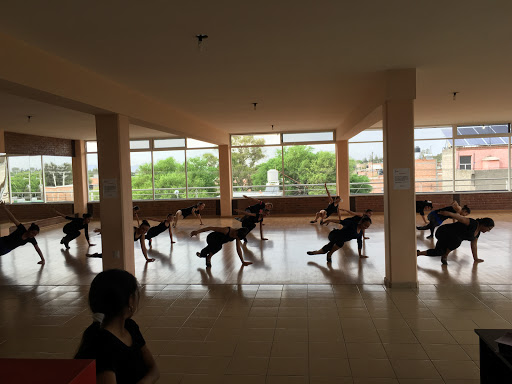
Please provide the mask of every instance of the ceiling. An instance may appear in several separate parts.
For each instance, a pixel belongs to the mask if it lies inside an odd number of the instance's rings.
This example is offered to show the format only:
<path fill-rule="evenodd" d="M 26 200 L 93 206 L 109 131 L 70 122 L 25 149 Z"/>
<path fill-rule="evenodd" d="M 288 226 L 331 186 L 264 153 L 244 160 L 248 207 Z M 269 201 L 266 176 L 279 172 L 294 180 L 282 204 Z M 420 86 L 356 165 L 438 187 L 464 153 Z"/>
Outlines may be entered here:
<path fill-rule="evenodd" d="M 237 0 L 180 2 L 174 1 L 103 1 L 73 2 L 66 0 L 48 2 L 32 1 L 3 3 L 0 15 L 0 31 L 93 71 L 169 105 L 217 128 L 231 133 L 266 132 L 274 125 L 276 131 L 290 131 L 334 129 L 357 107 L 379 72 L 389 69 L 417 67 L 416 125 L 427 125 L 511 122 L 512 118 L 512 32 L 509 19 L 512 12 L 512 2 L 507 0 L 488 2 L 469 0 L 437 1 L 315 1 L 246 2 Z M 1 124 L 5 130 L 62 137 L 93 139 L 95 135 L 94 118 L 90 115 L 5 94 L 0 94 Z M 131 137 L 170 136 L 150 129 L 132 126 Z M 196 34 L 208 34 L 199 50 Z M 27 123 L 27 115 L 35 116 Z"/>

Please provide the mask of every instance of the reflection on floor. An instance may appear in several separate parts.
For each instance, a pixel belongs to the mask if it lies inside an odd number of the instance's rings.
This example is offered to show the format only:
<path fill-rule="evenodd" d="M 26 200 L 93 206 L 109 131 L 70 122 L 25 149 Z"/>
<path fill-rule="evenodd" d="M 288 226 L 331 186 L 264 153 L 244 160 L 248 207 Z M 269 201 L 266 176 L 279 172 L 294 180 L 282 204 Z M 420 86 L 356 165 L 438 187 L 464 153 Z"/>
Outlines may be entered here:
<path fill-rule="evenodd" d="M 203 246 L 206 236 L 192 240 L 186 235 L 197 224 L 193 219 L 180 222 L 176 244 L 171 248 L 165 234 L 155 239 L 152 254 L 159 261 L 146 265 L 136 245 L 137 276 L 143 285 L 140 307 L 135 316 L 162 372 L 161 383 L 424 383 L 479 383 L 478 340 L 473 328 L 510 328 L 512 319 L 512 293 L 510 260 L 508 254 L 511 224 L 506 213 L 488 215 L 496 219 L 496 228 L 480 238 L 479 255 L 487 261 L 473 268 L 469 244 L 464 244 L 451 259 L 448 267 L 441 267 L 439 259 L 423 257 L 418 260 L 419 289 L 387 289 L 381 285 L 384 274 L 382 215 L 368 231 L 365 252 L 370 258 L 359 261 L 355 242 L 347 245 L 333 259 L 332 267 L 328 267 L 322 256 L 306 256 L 305 251 L 325 244 L 329 228 L 307 224 L 307 218 L 270 218 L 263 229 L 270 241 L 262 243 L 257 237 L 249 237 L 247 258 L 256 264 L 242 269 L 231 244 L 213 258 L 211 271 L 204 268 L 203 261 L 193 254 Z M 38 240 L 49 262 L 43 267 L 37 265 L 38 258 L 30 244 L 0 258 L 0 357 L 71 358 L 76 349 L 82 332 L 91 321 L 86 298 L 89 282 L 101 268 L 101 259 L 86 259 L 83 236 L 67 253 L 59 248 L 60 228 L 43 230 Z M 234 220 L 206 219 L 206 225 L 239 226 Z M 432 244 L 418 232 L 418 248 L 424 248 Z M 91 241 L 100 244 L 100 237 L 93 237 Z"/>

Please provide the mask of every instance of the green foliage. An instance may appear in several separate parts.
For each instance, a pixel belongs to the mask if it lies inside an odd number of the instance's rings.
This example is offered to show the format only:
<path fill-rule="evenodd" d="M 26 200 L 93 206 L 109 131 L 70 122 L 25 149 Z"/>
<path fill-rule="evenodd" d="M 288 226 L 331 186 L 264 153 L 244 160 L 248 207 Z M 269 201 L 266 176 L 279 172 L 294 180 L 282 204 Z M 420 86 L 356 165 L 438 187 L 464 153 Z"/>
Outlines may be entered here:
<path fill-rule="evenodd" d="M 45 185 L 52 187 L 65 185 L 69 185 L 73 184 L 72 163 L 65 163 L 61 165 L 57 165 L 52 162 L 50 163 L 45 163 L 44 167 Z"/>
<path fill-rule="evenodd" d="M 13 168 L 10 173 L 11 193 L 18 198 L 24 198 L 30 201 L 31 196 L 27 193 L 22 192 L 30 192 L 35 193 L 42 192 L 42 183 L 41 170 L 33 169 L 29 170 L 27 169 Z M 43 198 L 40 195 L 39 198 Z"/>
<path fill-rule="evenodd" d="M 371 192 L 373 188 L 370 184 L 365 184 L 371 180 L 366 176 L 364 175 L 358 175 L 354 173 L 350 175 L 350 192 L 354 194 L 356 194 L 371 193 Z M 357 184 L 351 184 L 353 183 L 359 183 Z"/>
<path fill-rule="evenodd" d="M 259 185 L 253 178 L 256 165 L 259 161 L 265 157 L 262 147 L 246 147 L 244 146 L 257 145 L 263 145 L 265 141 L 262 139 L 257 139 L 252 136 L 239 136 L 233 138 L 232 145 L 235 146 L 243 146 L 241 147 L 233 147 L 231 152 L 233 185 L 237 186 L 245 184 L 250 185 Z M 266 175 L 264 184 L 266 183 Z"/>
<path fill-rule="evenodd" d="M 213 197 L 218 195 L 218 188 L 216 187 L 219 183 L 218 158 L 210 153 L 206 153 L 201 156 L 188 158 L 186 168 L 185 164 L 177 161 L 172 156 L 154 163 L 154 172 L 155 194 L 155 199 L 169 199 L 176 198 L 175 191 L 179 191 L 178 198 L 185 198 L 186 178 L 185 171 L 187 167 L 189 192 L 189 197 Z M 150 163 L 146 163 L 139 166 L 136 171 L 132 173 L 132 194 L 134 200 L 146 200 L 153 199 L 152 188 L 152 171 Z M 211 187 L 209 188 L 201 189 L 201 187 Z"/>

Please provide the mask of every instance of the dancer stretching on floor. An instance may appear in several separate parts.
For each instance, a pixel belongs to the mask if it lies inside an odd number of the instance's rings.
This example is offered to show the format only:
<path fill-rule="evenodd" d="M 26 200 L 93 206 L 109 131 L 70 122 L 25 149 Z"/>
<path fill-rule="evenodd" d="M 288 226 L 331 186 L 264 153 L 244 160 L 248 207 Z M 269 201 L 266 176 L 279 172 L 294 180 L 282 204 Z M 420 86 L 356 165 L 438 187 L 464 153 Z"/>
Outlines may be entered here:
<path fill-rule="evenodd" d="M 416 201 L 416 213 L 420 214 L 425 224 L 429 224 L 428 223 L 425 217 L 425 211 L 430 212 L 433 208 L 433 204 L 432 202 L 427 200 L 422 200 L 424 201 Z"/>
<path fill-rule="evenodd" d="M 0 256 L 7 254 L 16 248 L 24 245 L 30 242 L 34 247 L 41 259 L 37 264 L 45 265 L 45 260 L 43 254 L 39 247 L 35 238 L 39 233 L 39 227 L 34 223 L 31 224 L 27 230 L 25 226 L 17 220 L 11 212 L 7 208 L 4 202 L 0 202 L 0 205 L 11 221 L 16 225 L 17 229 L 13 232 L 6 236 L 0 237 Z"/>
<path fill-rule="evenodd" d="M 174 217 L 174 221 L 172 227 L 176 229 L 178 221 L 180 218 L 184 219 L 188 216 L 193 215 L 199 219 L 200 223 L 200 225 L 204 225 L 201 218 L 200 211 L 204 209 L 205 207 L 205 203 L 200 202 L 196 204 L 187 208 L 178 210 L 175 214 Z"/>
<path fill-rule="evenodd" d="M 464 240 L 470 241 L 473 258 L 475 263 L 483 262 L 484 260 L 478 258 L 477 249 L 477 245 L 480 234 L 490 231 L 494 226 L 494 222 L 491 218 L 471 219 L 455 213 L 440 210 L 440 214 L 457 220 L 456 223 L 443 225 L 437 230 L 435 235 L 438 240 L 434 249 L 429 249 L 425 251 L 421 251 L 417 250 L 417 256 L 441 256 L 441 260 L 442 264 L 447 265 L 447 257 L 450 252 L 458 248 Z"/>
<path fill-rule="evenodd" d="M 329 201 L 329 205 L 324 209 L 316 213 L 314 220 L 310 221 L 310 223 L 316 223 L 320 217 L 320 225 L 323 225 L 325 220 L 331 215 L 337 213 L 340 221 L 341 219 L 341 215 L 339 211 L 339 203 L 342 201 L 340 196 L 332 197 L 329 192 L 326 183 L 324 183 L 325 188 L 328 196 Z"/>
<path fill-rule="evenodd" d="M 429 223 L 425 226 L 421 226 L 415 227 L 419 230 L 430 230 L 430 234 L 427 239 L 433 238 L 434 231 L 436 227 L 441 225 L 448 217 L 447 215 L 441 214 L 442 211 L 447 212 L 459 214 L 461 216 L 467 216 L 471 211 L 469 207 L 465 205 L 461 208 L 459 204 L 455 200 L 450 206 L 436 210 L 430 212 L 428 216 Z"/>
<path fill-rule="evenodd" d="M 88 225 L 91 221 L 92 215 L 88 213 L 83 214 L 81 218 L 74 217 L 65 215 L 54 209 L 54 212 L 60 216 L 71 221 L 63 226 L 63 231 L 66 235 L 60 240 L 60 244 L 64 245 L 66 249 L 69 249 L 69 242 L 80 236 L 80 230 L 84 229 L 84 234 L 87 241 L 89 247 L 96 245 L 90 243 L 88 231 Z"/>
<path fill-rule="evenodd" d="M 341 229 L 334 229 L 328 234 L 329 243 L 323 246 L 320 250 L 307 252 L 308 255 L 326 254 L 327 262 L 331 264 L 332 260 L 331 256 L 334 252 L 343 247 L 344 243 L 353 239 L 357 239 L 359 258 L 367 258 L 367 256 L 362 255 L 361 251 L 362 249 L 362 243 L 363 231 L 368 228 L 372 223 L 370 217 L 362 217 L 359 222 L 349 219 L 342 220 L 343 228 Z"/>
<path fill-rule="evenodd" d="M 247 212 L 255 214 L 260 213 L 264 210 L 266 209 L 270 211 L 272 208 L 273 210 L 273 204 L 244 195 L 243 196 L 243 197 L 255 203 L 255 204 L 252 205 L 245 208 L 245 212 Z"/>
<path fill-rule="evenodd" d="M 199 252 L 196 253 L 196 256 L 206 259 L 206 267 L 211 268 L 211 257 L 222 249 L 223 244 L 236 240 L 236 251 L 244 267 L 253 263 L 244 261 L 241 248 L 241 239 L 245 238 L 248 232 L 247 228 L 234 229 L 230 227 L 206 227 L 189 233 L 191 237 L 203 232 L 212 231 L 212 233 L 208 234 L 206 241 L 208 245 Z"/>
<path fill-rule="evenodd" d="M 161 221 L 157 226 L 153 226 L 149 229 L 145 235 L 145 239 L 148 240 L 149 246 L 152 249 L 152 239 L 162 233 L 168 229 L 171 243 L 175 243 L 172 232 L 171 225 L 171 221 L 173 221 L 174 217 L 172 214 L 168 214 L 165 220 Z M 159 221 L 158 219 L 148 218 L 150 220 Z"/>
<path fill-rule="evenodd" d="M 140 241 L 141 249 L 144 256 L 147 262 L 153 262 L 156 260 L 153 258 L 148 258 L 147 251 L 145 244 L 145 236 L 147 232 L 148 232 L 150 228 L 150 224 L 146 220 L 142 220 L 142 223 L 137 227 L 133 227 L 134 242 Z M 96 253 L 92 254 L 86 254 L 87 257 L 96 258 L 102 258 L 102 253 Z M 102 229 L 98 228 L 93 231 L 100 234 Z"/>
<path fill-rule="evenodd" d="M 260 232 L 260 236 L 261 240 L 269 240 L 266 238 L 264 238 L 262 229 L 264 217 L 268 216 L 271 212 L 267 209 L 263 209 L 262 213 L 253 213 L 236 209 L 235 211 L 246 214 L 238 221 L 241 221 L 242 227 L 248 229 L 248 233 L 252 231 L 256 226 L 257 223 L 259 223 Z M 242 239 L 246 244 L 248 239 L 246 237 Z"/>
<path fill-rule="evenodd" d="M 366 209 L 363 213 L 357 212 L 353 212 L 349 210 L 341 208 L 339 208 L 339 210 L 347 213 L 353 216 L 342 220 L 329 219 L 325 221 L 324 222 L 325 226 L 332 222 L 333 223 L 338 223 L 342 225 L 344 220 L 352 220 L 356 222 L 358 222 L 364 217 L 370 217 L 374 214 L 372 209 Z M 365 230 L 363 230 L 363 239 L 368 239 L 370 238 L 365 236 Z"/>

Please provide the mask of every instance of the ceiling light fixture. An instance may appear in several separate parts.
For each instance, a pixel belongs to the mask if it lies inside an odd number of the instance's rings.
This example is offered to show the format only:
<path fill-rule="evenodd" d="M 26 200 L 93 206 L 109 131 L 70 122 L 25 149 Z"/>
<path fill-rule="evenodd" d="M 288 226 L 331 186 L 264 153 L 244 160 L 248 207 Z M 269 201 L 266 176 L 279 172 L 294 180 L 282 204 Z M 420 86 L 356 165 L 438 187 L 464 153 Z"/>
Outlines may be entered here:
<path fill-rule="evenodd" d="M 31 115 L 27 115 L 27 123 L 30 123 L 31 122 L 31 118 L 34 116 Z"/>
<path fill-rule="evenodd" d="M 457 94 L 461 92 L 456 92 L 458 91 L 454 92 L 453 93 L 453 99 L 455 102 Z"/>
<path fill-rule="evenodd" d="M 195 36 L 197 39 L 198 44 L 198 48 L 201 52 L 202 50 L 202 46 L 203 40 L 204 40 L 208 38 L 208 35 L 204 34 L 200 34 Z"/>
<path fill-rule="evenodd" d="M 253 105 L 253 109 L 256 110 L 258 102 L 257 104 L 257 102 L 253 102 L 252 105 Z"/>

